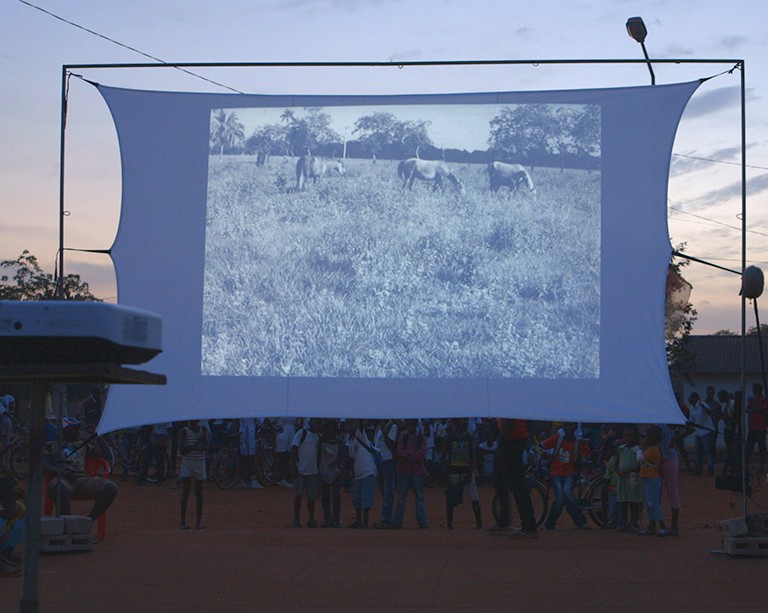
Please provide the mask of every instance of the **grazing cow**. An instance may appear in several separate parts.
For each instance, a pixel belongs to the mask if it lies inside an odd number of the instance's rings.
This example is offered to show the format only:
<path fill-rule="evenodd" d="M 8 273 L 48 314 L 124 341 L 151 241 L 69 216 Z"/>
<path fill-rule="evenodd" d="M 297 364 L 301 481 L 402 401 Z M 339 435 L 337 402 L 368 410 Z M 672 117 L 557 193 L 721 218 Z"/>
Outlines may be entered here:
<path fill-rule="evenodd" d="M 439 188 L 444 189 L 444 180 L 447 179 L 453 184 L 459 193 L 464 194 L 464 186 L 462 182 L 452 171 L 444 161 L 438 161 L 424 160 L 417 158 L 409 158 L 400 162 L 398 166 L 398 176 L 403 182 L 403 186 L 407 185 L 411 190 L 415 179 L 427 182 L 432 182 L 434 192 Z"/>
<path fill-rule="evenodd" d="M 497 192 L 501 186 L 507 186 L 509 189 L 509 193 L 516 191 L 524 182 L 531 194 L 536 194 L 536 190 L 532 180 L 527 170 L 522 166 L 518 164 L 511 164 L 494 161 L 488 165 L 487 170 L 490 181 L 490 188 L 492 192 Z"/>
<path fill-rule="evenodd" d="M 344 176 L 346 171 L 342 160 L 307 155 L 299 157 L 296 167 L 296 192 L 303 191 L 305 185 L 308 179 L 312 179 L 315 184 L 319 178 L 332 171 L 336 171 L 339 175 Z"/>

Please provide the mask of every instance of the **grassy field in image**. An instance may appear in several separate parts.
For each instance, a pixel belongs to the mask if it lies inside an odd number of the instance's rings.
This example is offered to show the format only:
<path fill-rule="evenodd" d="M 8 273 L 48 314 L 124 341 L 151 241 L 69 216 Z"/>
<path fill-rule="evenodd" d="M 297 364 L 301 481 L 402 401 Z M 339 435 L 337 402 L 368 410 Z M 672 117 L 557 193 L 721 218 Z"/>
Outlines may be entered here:
<path fill-rule="evenodd" d="M 209 163 L 203 332 L 202 371 L 205 375 L 349 377 L 556 377 L 591 378 L 599 376 L 600 278 L 600 173 L 577 170 L 537 168 L 531 172 L 538 193 L 491 194 L 484 165 L 451 165 L 467 189 L 463 195 L 448 184 L 443 192 L 417 182 L 410 191 L 398 180 L 395 161 L 346 160 L 347 176 L 329 175 L 294 192 L 296 158 L 273 157 L 260 168 L 250 156 L 213 156 Z"/>

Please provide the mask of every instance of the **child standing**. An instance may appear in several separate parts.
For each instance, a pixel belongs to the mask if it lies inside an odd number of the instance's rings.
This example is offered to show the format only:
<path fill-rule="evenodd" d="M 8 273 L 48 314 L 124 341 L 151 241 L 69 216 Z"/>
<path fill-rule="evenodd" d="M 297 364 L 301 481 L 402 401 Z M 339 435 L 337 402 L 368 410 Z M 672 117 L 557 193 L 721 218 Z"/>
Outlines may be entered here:
<path fill-rule="evenodd" d="M 294 521 L 293 526 L 297 528 L 301 527 L 300 515 L 302 495 L 306 494 L 308 519 L 307 528 L 318 528 L 317 524 L 314 518 L 315 503 L 319 496 L 319 474 L 320 436 L 318 432 L 322 424 L 320 420 L 313 418 L 309 422 L 309 429 L 296 432 L 291 449 L 291 463 L 292 471 L 296 477 L 294 491 Z"/>
<path fill-rule="evenodd" d="M 196 529 L 202 529 L 203 495 L 203 485 L 207 477 L 205 462 L 205 456 L 208 445 L 208 438 L 207 431 L 200 426 L 200 422 L 196 420 L 190 420 L 187 426 L 181 429 L 179 436 L 179 447 L 181 451 L 182 461 L 179 476 L 181 480 L 182 492 L 180 507 L 181 520 L 180 525 L 181 529 L 188 530 L 189 526 L 186 522 L 187 505 L 193 479 L 196 503 Z"/>
<path fill-rule="evenodd" d="M 623 443 L 619 446 L 617 454 L 617 466 L 616 470 L 617 478 L 616 492 L 619 509 L 619 518 L 618 531 L 627 531 L 628 527 L 632 529 L 638 529 L 640 506 L 644 499 L 641 481 L 639 475 L 640 464 L 637 458 L 638 446 L 637 447 L 638 438 L 637 427 L 629 426 L 623 430 Z"/>
<path fill-rule="evenodd" d="M 444 454 L 443 467 L 449 481 L 448 486 L 445 491 L 446 500 L 447 528 L 452 529 L 455 506 L 463 500 L 463 493 L 465 485 L 469 485 L 469 494 L 477 528 L 482 529 L 482 517 L 478 491 L 474 476 L 476 468 L 472 437 L 467 431 L 467 418 L 457 418 L 451 420 L 452 427 L 444 443 Z"/>
<path fill-rule="evenodd" d="M 609 448 L 608 442 L 601 446 L 601 454 L 603 458 L 607 458 L 606 469 L 603 482 L 604 492 L 604 498 L 607 502 L 608 516 L 608 528 L 617 528 L 618 522 L 617 482 L 618 484 L 617 465 L 618 460 L 616 447 L 612 441 Z"/>
<path fill-rule="evenodd" d="M 353 463 L 354 477 L 352 492 L 352 499 L 356 514 L 356 520 L 348 527 L 367 529 L 369 525 L 369 518 L 370 510 L 373 504 L 378 472 L 374 456 L 373 446 L 357 419 L 350 419 L 346 422 L 348 437 L 348 445 L 349 455 Z"/>
<path fill-rule="evenodd" d="M 335 420 L 331 419 L 326 421 L 320 443 L 320 495 L 324 517 L 321 527 L 340 527 L 341 475 L 344 462 L 342 452 L 345 448 L 343 441 L 338 437 L 338 425 Z"/>
<path fill-rule="evenodd" d="M 495 463 L 496 453 L 498 449 L 498 442 L 497 440 L 498 434 L 494 428 L 487 428 L 484 434 L 484 441 L 477 445 L 478 464 L 481 468 L 481 473 L 479 485 L 488 482 L 492 482 L 495 472 Z"/>
<path fill-rule="evenodd" d="M 662 483 L 659 473 L 661 458 L 659 443 L 661 439 L 661 432 L 658 426 L 651 426 L 646 433 L 643 449 L 638 454 L 640 464 L 639 475 L 642 481 L 644 496 L 650 526 L 639 531 L 643 535 L 656 535 L 657 520 L 661 530 L 665 530 L 664 519 L 660 505 L 661 487 Z"/>
<path fill-rule="evenodd" d="M 589 453 L 589 448 L 585 442 L 576 440 L 575 433 L 577 425 L 573 422 L 563 425 L 563 433 L 554 435 L 542 442 L 543 449 L 555 449 L 550 470 L 550 485 L 554 491 L 555 499 L 549 511 L 545 525 L 546 530 L 553 530 L 564 507 L 578 529 L 590 529 L 573 492 L 577 477 L 577 463 L 584 453 Z"/>

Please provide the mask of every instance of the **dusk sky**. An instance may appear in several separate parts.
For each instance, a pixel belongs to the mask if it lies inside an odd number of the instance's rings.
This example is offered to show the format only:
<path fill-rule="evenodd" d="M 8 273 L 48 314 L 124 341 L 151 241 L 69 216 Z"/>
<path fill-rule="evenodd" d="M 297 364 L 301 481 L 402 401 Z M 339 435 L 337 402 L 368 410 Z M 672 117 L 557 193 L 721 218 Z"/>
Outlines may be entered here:
<path fill-rule="evenodd" d="M 382 94 L 530 90 L 649 85 L 649 72 L 643 64 L 579 65 L 527 65 L 497 67 L 429 68 L 397 67 L 397 62 L 428 60 L 640 59 L 643 51 L 624 30 L 627 17 L 643 16 L 649 32 L 646 45 L 651 58 L 746 59 L 748 171 L 748 264 L 768 265 L 768 107 L 768 7 L 757 1 L 716 2 L 712 0 L 626 1 L 522 3 L 499 0 L 264 0 L 260 2 L 185 0 L 114 2 L 79 0 L 69 2 L 1 0 L 2 47 L 0 61 L 5 77 L 0 103 L 2 219 L 1 259 L 15 258 L 26 248 L 38 257 L 45 270 L 52 271 L 58 246 L 59 168 L 62 64 L 146 63 L 153 60 L 103 38 L 109 38 L 166 62 L 281 62 L 320 61 L 393 62 L 393 67 L 343 69 L 190 69 L 197 74 L 244 93 Z M 686 241 L 689 254 L 731 268 L 739 268 L 741 259 L 740 74 L 737 70 L 703 83 L 688 106 L 675 141 L 669 192 L 669 234 L 675 243 Z M 107 106 L 93 86 L 74 77 L 70 80 L 66 153 L 66 247 L 108 250 L 114 239 L 120 211 L 120 161 L 115 131 Z M 691 299 L 700 314 L 694 333 L 740 328 L 739 276 L 692 263 L 683 274 L 694 285 Z M 118 70 L 96 69 L 73 70 L 89 80 L 116 87 L 225 93 L 231 90 L 171 68 Z M 108 256 L 68 252 L 65 272 L 79 272 L 98 296 L 115 301 L 114 271 Z M 733 63 L 691 65 L 656 64 L 657 84 L 688 81 L 731 70 Z M 75 27 L 28 5 L 34 4 L 82 27 Z"/>

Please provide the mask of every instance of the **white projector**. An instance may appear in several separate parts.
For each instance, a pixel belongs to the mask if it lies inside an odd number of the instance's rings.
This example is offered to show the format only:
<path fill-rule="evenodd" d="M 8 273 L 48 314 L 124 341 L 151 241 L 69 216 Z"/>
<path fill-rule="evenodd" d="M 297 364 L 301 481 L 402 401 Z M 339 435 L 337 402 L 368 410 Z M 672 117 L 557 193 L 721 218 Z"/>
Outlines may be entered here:
<path fill-rule="evenodd" d="M 162 351 L 161 343 L 162 321 L 158 315 L 138 309 L 119 305 L 96 302 L 70 301 L 0 301 L 0 365 L 92 363 L 139 364 L 150 360 Z"/>

